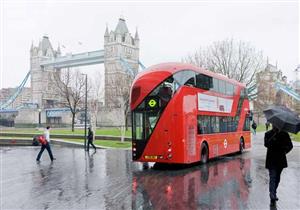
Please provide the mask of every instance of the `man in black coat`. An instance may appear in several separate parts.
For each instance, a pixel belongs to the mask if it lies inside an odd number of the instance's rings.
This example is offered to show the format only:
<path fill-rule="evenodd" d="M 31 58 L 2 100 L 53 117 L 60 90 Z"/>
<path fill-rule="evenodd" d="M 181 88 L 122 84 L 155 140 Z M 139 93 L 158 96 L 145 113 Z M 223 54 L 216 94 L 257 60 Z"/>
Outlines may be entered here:
<path fill-rule="evenodd" d="M 96 148 L 94 144 L 93 143 L 93 132 L 89 126 L 88 130 L 88 134 L 87 138 L 88 140 L 87 151 L 89 151 L 89 146 L 91 143 L 92 146 L 95 150 L 96 152 Z"/>
<path fill-rule="evenodd" d="M 265 133 L 264 142 L 264 146 L 267 147 L 266 163 L 265 167 L 269 170 L 269 187 L 271 206 L 275 206 L 278 199 L 277 194 L 276 196 L 277 188 L 278 186 L 280 181 L 280 177 L 282 170 L 288 166 L 287 163 L 286 154 L 292 150 L 293 146 L 289 135 L 287 132 L 281 131 L 273 125 L 272 126 L 272 130 L 268 131 Z"/>

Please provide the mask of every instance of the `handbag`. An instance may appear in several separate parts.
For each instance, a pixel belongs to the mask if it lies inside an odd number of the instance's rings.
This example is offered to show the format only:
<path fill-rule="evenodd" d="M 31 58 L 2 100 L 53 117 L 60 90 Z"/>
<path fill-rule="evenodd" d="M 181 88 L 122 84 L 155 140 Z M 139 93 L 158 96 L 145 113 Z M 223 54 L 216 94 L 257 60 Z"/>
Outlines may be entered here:
<path fill-rule="evenodd" d="M 46 145 L 47 143 L 47 141 L 43 135 L 41 135 L 38 137 L 38 141 L 43 145 Z"/>

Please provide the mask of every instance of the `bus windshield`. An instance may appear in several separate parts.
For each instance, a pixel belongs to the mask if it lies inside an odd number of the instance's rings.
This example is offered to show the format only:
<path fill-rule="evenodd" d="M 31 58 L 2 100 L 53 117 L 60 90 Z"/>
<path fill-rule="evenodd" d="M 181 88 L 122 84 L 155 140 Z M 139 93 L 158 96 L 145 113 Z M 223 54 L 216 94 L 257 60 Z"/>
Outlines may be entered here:
<path fill-rule="evenodd" d="M 151 135 L 162 112 L 172 97 L 174 93 L 174 81 L 173 77 L 169 77 L 151 92 L 143 101 L 137 108 L 133 113 L 133 138 L 136 140 L 147 140 Z"/>
<path fill-rule="evenodd" d="M 178 89 L 180 87 L 184 85 L 189 86 L 194 86 L 195 82 L 195 72 L 188 70 L 184 70 L 179 72 L 178 72 L 168 78 L 155 88 L 141 103 L 133 112 L 133 139 L 138 140 L 147 140 L 152 133 L 164 109 L 167 105 L 170 100 Z"/>

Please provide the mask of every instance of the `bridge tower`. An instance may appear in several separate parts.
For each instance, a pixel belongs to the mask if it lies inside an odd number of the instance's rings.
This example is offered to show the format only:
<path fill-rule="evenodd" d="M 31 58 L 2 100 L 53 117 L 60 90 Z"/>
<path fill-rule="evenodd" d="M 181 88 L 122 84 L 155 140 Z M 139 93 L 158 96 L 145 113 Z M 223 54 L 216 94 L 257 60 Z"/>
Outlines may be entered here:
<path fill-rule="evenodd" d="M 59 71 L 53 71 L 53 67 L 46 68 L 42 68 L 40 64 L 42 60 L 54 58 L 60 56 L 61 52 L 59 46 L 57 50 L 55 50 L 53 48 L 48 37 L 49 36 L 43 36 L 42 40 L 40 41 L 38 46 L 31 45 L 30 54 L 30 60 L 31 80 L 32 102 L 37 103 L 40 108 L 46 108 L 54 106 L 54 102 L 56 101 L 58 96 L 55 93 L 55 83 L 53 79 L 53 75 L 51 74 L 59 73 Z"/>
<path fill-rule="evenodd" d="M 132 74 L 136 75 L 138 71 L 139 51 L 139 38 L 137 29 L 134 38 L 130 33 L 128 29 L 124 18 L 121 17 L 114 31 L 109 31 L 107 26 L 104 36 L 104 47 L 105 55 L 104 53 L 105 77 L 105 106 L 113 108 L 114 107 L 120 107 L 126 98 L 128 99 L 129 95 L 130 86 L 133 79 L 131 75 L 125 70 L 124 66 L 122 66 L 121 59 L 125 60 L 130 66 L 133 71 Z"/>

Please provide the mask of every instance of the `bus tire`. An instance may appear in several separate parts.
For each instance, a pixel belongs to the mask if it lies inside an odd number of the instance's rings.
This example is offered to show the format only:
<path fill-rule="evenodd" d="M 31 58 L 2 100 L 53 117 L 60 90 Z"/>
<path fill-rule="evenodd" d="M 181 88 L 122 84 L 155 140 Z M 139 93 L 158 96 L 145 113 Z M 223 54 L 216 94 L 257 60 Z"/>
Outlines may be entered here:
<path fill-rule="evenodd" d="M 244 139 L 242 138 L 240 139 L 239 150 L 239 154 L 242 154 L 245 148 Z"/>
<path fill-rule="evenodd" d="M 208 161 L 208 147 L 206 143 L 202 143 L 201 148 L 201 158 L 200 162 L 203 164 L 207 163 Z"/>

